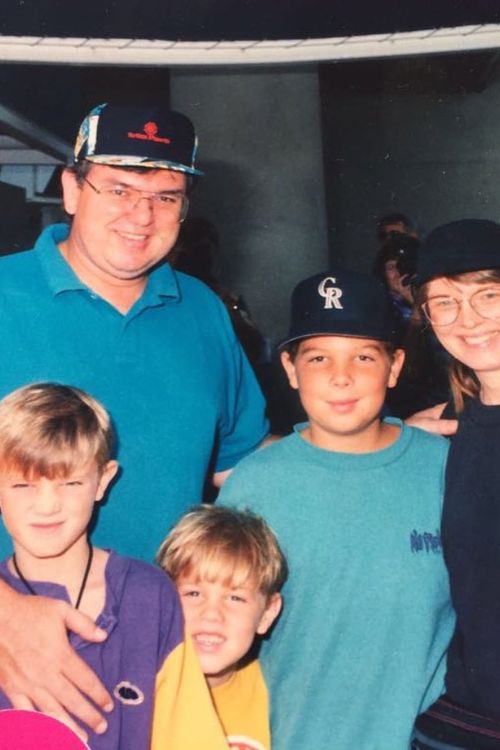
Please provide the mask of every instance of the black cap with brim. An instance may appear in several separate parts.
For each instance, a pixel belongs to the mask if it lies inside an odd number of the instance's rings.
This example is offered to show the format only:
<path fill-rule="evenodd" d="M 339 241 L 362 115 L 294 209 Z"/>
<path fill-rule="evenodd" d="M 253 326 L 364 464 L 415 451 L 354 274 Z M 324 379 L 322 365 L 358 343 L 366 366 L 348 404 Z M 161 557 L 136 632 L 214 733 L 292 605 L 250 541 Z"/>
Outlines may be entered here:
<path fill-rule="evenodd" d="M 339 269 L 336 269 L 315 275 L 300 282 L 293 291 L 291 302 L 291 320 L 288 335 L 279 344 L 279 349 L 302 339 L 316 336 L 333 335 L 374 339 L 397 344 L 401 335 L 401 326 L 394 306 L 383 284 L 373 276 Z"/>
<path fill-rule="evenodd" d="M 192 175 L 203 175 L 201 171 L 195 167 L 197 140 L 193 125 L 185 115 L 160 106 L 126 106 L 105 103 L 94 108 L 83 121 L 78 134 L 74 150 L 74 161 L 86 160 L 96 163 L 119 167 L 142 167 L 178 171 Z"/>
<path fill-rule="evenodd" d="M 500 268 L 500 225 L 492 221 L 479 219 L 465 219 L 439 226 L 430 233 L 419 248 L 416 274 L 407 281 L 417 288 L 436 276 L 453 276 L 469 272 L 489 269 Z"/>

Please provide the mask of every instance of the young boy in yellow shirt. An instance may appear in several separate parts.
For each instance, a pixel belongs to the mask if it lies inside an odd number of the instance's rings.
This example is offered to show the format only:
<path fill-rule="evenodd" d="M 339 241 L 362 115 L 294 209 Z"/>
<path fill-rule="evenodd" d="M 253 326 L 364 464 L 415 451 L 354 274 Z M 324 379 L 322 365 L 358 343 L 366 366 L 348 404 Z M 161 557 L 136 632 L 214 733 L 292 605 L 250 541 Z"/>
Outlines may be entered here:
<path fill-rule="evenodd" d="M 256 637 L 266 634 L 281 610 L 282 602 L 279 591 L 287 576 L 286 560 L 273 533 L 264 521 L 250 512 L 203 505 L 184 515 L 161 546 L 157 560 L 174 581 L 180 594 L 187 630 L 191 636 L 230 747 L 236 750 L 270 750 L 268 694 L 258 661 L 250 655 Z"/>

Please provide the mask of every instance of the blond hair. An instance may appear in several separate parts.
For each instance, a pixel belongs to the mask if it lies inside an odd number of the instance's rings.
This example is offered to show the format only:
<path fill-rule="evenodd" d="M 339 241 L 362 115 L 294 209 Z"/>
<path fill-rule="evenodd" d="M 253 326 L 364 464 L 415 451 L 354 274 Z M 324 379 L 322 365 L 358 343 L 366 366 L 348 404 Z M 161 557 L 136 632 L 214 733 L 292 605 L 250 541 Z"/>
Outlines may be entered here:
<path fill-rule="evenodd" d="M 15 471 L 27 477 L 45 477 L 50 479 L 69 476 L 76 469 L 94 459 L 101 470 L 111 458 L 114 438 L 109 415 L 99 402 L 83 391 L 70 386 L 53 383 L 36 383 L 15 390 L 0 401 L 0 470 L 4 472 Z"/>
<path fill-rule="evenodd" d="M 480 383 L 473 369 L 453 357 L 449 367 L 449 379 L 453 402 L 457 414 L 461 413 L 464 408 L 464 397 L 479 398 L 480 392 Z M 447 275 L 445 278 L 458 282 L 465 283 L 500 283 L 500 269 L 486 269 L 482 270 L 452 275 Z M 416 297 L 416 303 L 419 309 L 427 298 L 428 287 L 430 282 L 426 282 L 418 291 Z"/>
<path fill-rule="evenodd" d="M 263 519 L 247 510 L 243 511 L 221 506 L 201 505 L 194 508 L 181 518 L 161 545 L 157 558 L 158 563 L 176 582 L 182 575 L 193 575 L 198 580 L 224 580 L 236 586 L 242 585 L 249 579 L 255 582 L 260 592 L 268 597 L 279 591 L 286 579 L 288 571 L 286 560 L 275 535 Z"/>

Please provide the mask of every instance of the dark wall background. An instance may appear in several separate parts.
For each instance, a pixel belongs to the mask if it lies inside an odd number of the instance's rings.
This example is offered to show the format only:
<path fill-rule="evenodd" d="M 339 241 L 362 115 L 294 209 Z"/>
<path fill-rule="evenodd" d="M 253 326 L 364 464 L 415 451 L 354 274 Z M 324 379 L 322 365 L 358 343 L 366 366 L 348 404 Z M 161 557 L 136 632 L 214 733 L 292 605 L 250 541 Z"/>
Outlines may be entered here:
<path fill-rule="evenodd" d="M 331 257 L 348 268 L 369 270 L 376 249 L 375 226 L 377 217 L 394 211 L 406 213 L 416 222 L 421 234 L 441 223 L 465 217 L 500 219 L 500 130 L 498 124 L 500 105 L 500 77 L 497 51 L 343 63 L 321 66 L 320 75 L 328 230 Z"/>
<path fill-rule="evenodd" d="M 51 130 L 54 134 L 72 143 L 75 137 L 77 125 L 91 107 L 103 101 L 109 100 L 127 102 L 132 97 L 138 103 L 170 99 L 170 73 L 168 68 L 145 66 L 141 67 L 81 66 L 57 64 L 50 65 L 16 64 L 1 63 L 0 68 L 0 88 L 2 104 L 14 109 L 39 125 Z"/>
<path fill-rule="evenodd" d="M 26 204 L 24 189 L 0 183 L 0 201 L 2 218 L 0 223 L 1 255 L 3 250 L 16 251 L 29 247 L 39 231 L 41 219 L 40 204 Z"/>

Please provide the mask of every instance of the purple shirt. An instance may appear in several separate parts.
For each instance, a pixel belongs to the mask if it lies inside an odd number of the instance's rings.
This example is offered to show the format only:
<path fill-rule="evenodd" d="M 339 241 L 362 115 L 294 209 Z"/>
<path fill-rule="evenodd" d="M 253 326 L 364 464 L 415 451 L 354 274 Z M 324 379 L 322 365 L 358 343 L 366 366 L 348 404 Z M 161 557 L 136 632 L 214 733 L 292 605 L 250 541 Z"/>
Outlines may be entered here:
<path fill-rule="evenodd" d="M 175 588 L 165 573 L 150 565 L 110 552 L 105 571 L 106 593 L 104 608 L 96 621 L 97 625 L 107 631 L 108 637 L 104 643 L 89 643 L 74 634 L 70 635 L 71 643 L 81 657 L 99 677 L 114 699 L 114 711 L 106 716 L 109 730 L 103 735 L 96 735 L 90 729 L 88 743 L 91 750 L 148 750 L 150 742 L 152 712 L 156 677 L 175 648 L 183 642 L 183 617 Z M 65 587 L 54 583 L 30 581 L 36 592 L 47 597 L 69 601 Z M 12 575 L 4 560 L 0 565 L 0 576 L 13 588 L 22 593 L 27 593 L 23 583 Z M 0 708 L 9 708 L 12 704 L 0 690 Z"/>

